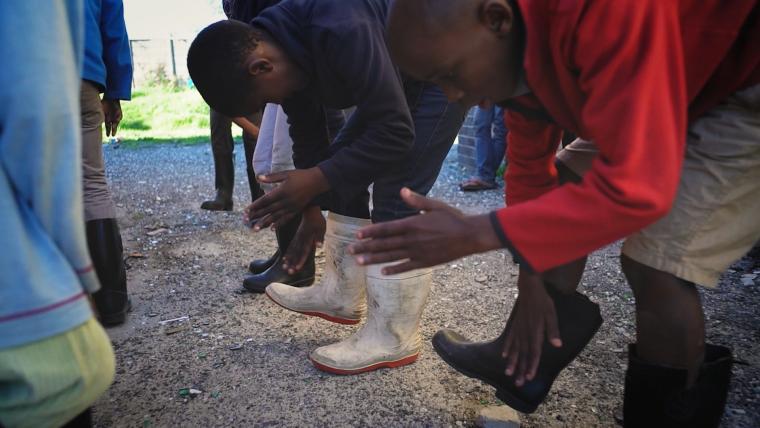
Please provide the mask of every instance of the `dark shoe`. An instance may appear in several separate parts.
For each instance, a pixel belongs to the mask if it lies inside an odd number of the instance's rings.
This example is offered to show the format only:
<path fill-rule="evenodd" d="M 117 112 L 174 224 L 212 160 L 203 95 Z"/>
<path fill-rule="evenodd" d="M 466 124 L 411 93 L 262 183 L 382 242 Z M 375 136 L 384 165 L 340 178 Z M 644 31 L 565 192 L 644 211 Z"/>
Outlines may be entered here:
<path fill-rule="evenodd" d="M 255 274 L 259 274 L 265 271 L 271 267 L 277 261 L 280 256 L 280 250 L 278 249 L 273 256 L 268 259 L 261 259 L 253 260 L 249 265 L 248 269 L 250 273 Z"/>
<path fill-rule="evenodd" d="M 629 427 L 661 426 L 674 427 L 715 427 L 719 426 L 727 398 L 733 361 L 731 351 L 726 347 L 707 344 L 705 350 L 705 359 L 695 384 L 686 389 L 688 373 L 686 369 L 677 369 L 650 364 L 637 357 L 635 345 L 629 345 L 629 362 L 625 380 L 624 410 L 623 425 Z"/>
<path fill-rule="evenodd" d="M 282 258 L 300 226 L 301 216 L 299 215 L 290 220 L 286 223 L 279 226 L 275 231 L 278 245 L 278 250 L 271 266 L 259 274 L 247 275 L 243 281 L 243 285 L 246 290 L 256 293 L 263 293 L 268 285 L 273 282 L 278 282 L 298 287 L 304 287 L 310 285 L 314 282 L 314 275 L 315 271 L 314 260 L 314 252 L 312 252 L 301 271 L 293 275 L 289 275 L 282 267 L 283 262 Z"/>
<path fill-rule="evenodd" d="M 434 349 L 444 361 L 464 375 L 478 379 L 496 388 L 496 396 L 509 406 L 523 413 L 532 413 L 544 400 L 557 376 L 585 347 L 602 324 L 599 306 L 580 293 L 575 292 L 566 296 L 546 287 L 554 302 L 563 346 L 557 349 L 545 340 L 536 376 L 521 387 L 515 386 L 514 379 L 505 374 L 506 362 L 501 356 L 503 345 L 510 322 L 499 337 L 489 342 L 473 343 L 454 331 L 448 330 L 437 331 L 432 340 Z"/>
<path fill-rule="evenodd" d="M 302 270 L 292 275 L 288 274 L 282 267 L 283 260 L 279 255 L 270 268 L 259 274 L 247 274 L 242 284 L 246 290 L 256 293 L 263 293 L 268 285 L 274 282 L 282 283 L 297 287 L 305 287 L 313 284 L 315 271 L 314 258 L 313 252 Z"/>
<path fill-rule="evenodd" d="M 89 252 L 102 289 L 92 295 L 97 310 L 100 322 L 105 326 L 119 325 L 125 321 L 127 313 L 131 307 L 128 295 L 126 279 L 126 270 L 122 255 L 123 251 L 122 242 L 117 222 L 113 219 L 99 219 L 86 222 L 86 230 Z"/>
<path fill-rule="evenodd" d="M 201 209 L 212 211 L 232 211 L 233 207 L 233 202 L 231 193 L 223 190 L 217 190 L 215 199 L 211 200 L 204 201 L 201 205 Z"/>

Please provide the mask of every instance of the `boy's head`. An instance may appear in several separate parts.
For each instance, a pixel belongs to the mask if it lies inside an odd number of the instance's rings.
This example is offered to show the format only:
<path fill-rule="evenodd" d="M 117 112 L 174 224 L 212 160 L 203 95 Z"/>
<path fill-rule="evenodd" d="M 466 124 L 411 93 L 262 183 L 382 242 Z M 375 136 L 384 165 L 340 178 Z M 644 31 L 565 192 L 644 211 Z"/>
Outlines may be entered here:
<path fill-rule="evenodd" d="M 305 79 L 304 73 L 293 63 L 285 52 L 264 32 L 244 23 L 231 20 L 223 20 L 210 25 L 201 31 L 192 43 L 188 52 L 187 65 L 190 76 L 201 95 L 211 108 L 230 117 L 246 116 L 261 110 L 267 102 L 281 103 L 304 85 Z"/>
<path fill-rule="evenodd" d="M 395 0 L 388 23 L 388 43 L 394 59 L 401 69 L 413 77 L 435 83 L 443 89 L 450 101 L 456 101 L 468 107 L 477 104 L 490 104 L 503 101 L 513 95 L 522 65 L 523 38 L 520 21 L 512 0 Z"/>

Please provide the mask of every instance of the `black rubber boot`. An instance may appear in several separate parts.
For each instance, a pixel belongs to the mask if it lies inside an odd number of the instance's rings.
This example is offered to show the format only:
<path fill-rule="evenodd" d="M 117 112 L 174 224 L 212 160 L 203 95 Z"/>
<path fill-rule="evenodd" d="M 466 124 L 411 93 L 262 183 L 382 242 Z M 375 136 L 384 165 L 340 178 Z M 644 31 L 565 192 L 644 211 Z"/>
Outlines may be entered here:
<path fill-rule="evenodd" d="M 249 265 L 248 269 L 250 273 L 255 274 L 259 274 L 265 271 L 271 267 L 280 257 L 280 252 L 279 248 L 269 259 L 261 259 L 253 260 Z"/>
<path fill-rule="evenodd" d="M 268 285 L 273 282 L 277 282 L 286 284 L 297 287 L 304 287 L 310 285 L 314 282 L 315 267 L 314 262 L 314 250 L 312 252 L 301 271 L 291 275 L 281 267 L 283 263 L 282 258 L 295 234 L 300 224 L 301 217 L 299 215 L 287 223 L 277 228 L 276 233 L 279 248 L 277 256 L 270 267 L 261 273 L 257 274 L 250 274 L 245 277 L 243 285 L 246 290 L 257 293 L 263 293 Z"/>
<path fill-rule="evenodd" d="M 728 392 L 733 362 L 731 351 L 726 347 L 707 344 L 705 350 L 705 358 L 695 383 L 692 387 L 687 388 L 688 371 L 684 369 L 677 369 L 650 364 L 637 357 L 635 345 L 629 345 L 629 361 L 625 379 L 625 388 L 623 422 L 624 427 L 648 427 L 652 426 L 675 427 L 718 427 L 724 410 Z"/>
<path fill-rule="evenodd" d="M 86 230 L 89 252 L 102 289 L 92 295 L 98 313 L 100 322 L 105 326 L 119 325 L 125 321 L 127 312 L 131 309 L 127 288 L 125 266 L 122 255 L 123 251 L 122 242 L 118 225 L 115 219 L 99 219 L 86 222 Z"/>
<path fill-rule="evenodd" d="M 577 292 L 565 295 L 546 287 L 554 302 L 563 346 L 557 349 L 545 340 L 537 372 L 533 380 L 525 382 L 522 387 L 515 386 L 513 377 L 505 375 L 506 360 L 501 357 L 504 343 L 511 320 L 507 322 L 502 334 L 493 341 L 477 343 L 471 342 L 456 332 L 449 330 L 437 331 L 432 340 L 434 349 L 444 361 L 464 375 L 478 379 L 496 388 L 496 396 L 509 406 L 523 413 L 532 413 L 544 400 L 557 376 L 586 346 L 603 322 L 598 306 L 583 295 Z"/>
<path fill-rule="evenodd" d="M 212 200 L 204 201 L 201 205 L 201 209 L 213 211 L 231 211 L 233 208 L 233 202 L 232 198 L 234 185 L 234 172 L 233 155 L 230 153 L 214 153 L 215 177 L 216 197 Z"/>

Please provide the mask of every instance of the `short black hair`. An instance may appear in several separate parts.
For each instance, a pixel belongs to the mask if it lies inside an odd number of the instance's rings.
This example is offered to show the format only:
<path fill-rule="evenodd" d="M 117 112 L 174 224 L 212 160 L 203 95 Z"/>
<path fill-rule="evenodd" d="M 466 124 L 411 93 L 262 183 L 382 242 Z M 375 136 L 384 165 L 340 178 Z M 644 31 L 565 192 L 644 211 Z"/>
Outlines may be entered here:
<path fill-rule="evenodd" d="M 245 116 L 251 114 L 247 96 L 253 89 L 253 82 L 246 69 L 247 54 L 256 48 L 261 39 L 259 31 L 247 24 L 232 20 L 223 20 L 214 23 L 203 29 L 192 42 L 188 51 L 187 66 L 191 79 L 205 101 L 213 109 L 229 117 Z"/>

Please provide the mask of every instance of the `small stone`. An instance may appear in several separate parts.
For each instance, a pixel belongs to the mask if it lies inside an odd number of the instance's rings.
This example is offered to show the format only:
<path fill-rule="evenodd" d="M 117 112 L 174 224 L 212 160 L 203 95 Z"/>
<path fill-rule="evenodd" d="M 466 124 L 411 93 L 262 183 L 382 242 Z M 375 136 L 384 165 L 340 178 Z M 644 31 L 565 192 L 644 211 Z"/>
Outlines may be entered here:
<path fill-rule="evenodd" d="M 755 283 L 754 279 L 742 277 L 741 280 L 743 286 L 751 286 L 755 285 Z"/>
<path fill-rule="evenodd" d="M 480 283 L 484 283 L 488 280 L 488 276 L 486 275 L 480 275 L 475 278 L 476 283 L 477 282 Z"/>
<path fill-rule="evenodd" d="M 176 333 L 190 328 L 191 326 L 188 315 L 182 317 L 160 321 L 159 323 L 160 327 L 164 334 L 168 335 Z"/>
<path fill-rule="evenodd" d="M 242 349 L 243 348 L 243 344 L 241 343 L 232 343 L 228 348 L 228 349 L 233 351 Z"/>
<path fill-rule="evenodd" d="M 146 233 L 147 236 L 151 236 L 151 237 L 160 235 L 165 233 L 169 231 L 169 229 L 163 228 L 159 228 L 154 230 L 153 230 Z"/>
<path fill-rule="evenodd" d="M 481 409 L 476 420 L 476 426 L 483 428 L 518 428 L 520 424 L 519 416 L 515 410 L 507 406 L 492 406 Z"/>
<path fill-rule="evenodd" d="M 149 317 L 156 317 L 160 314 L 153 312 L 151 312 L 146 315 Z"/>

